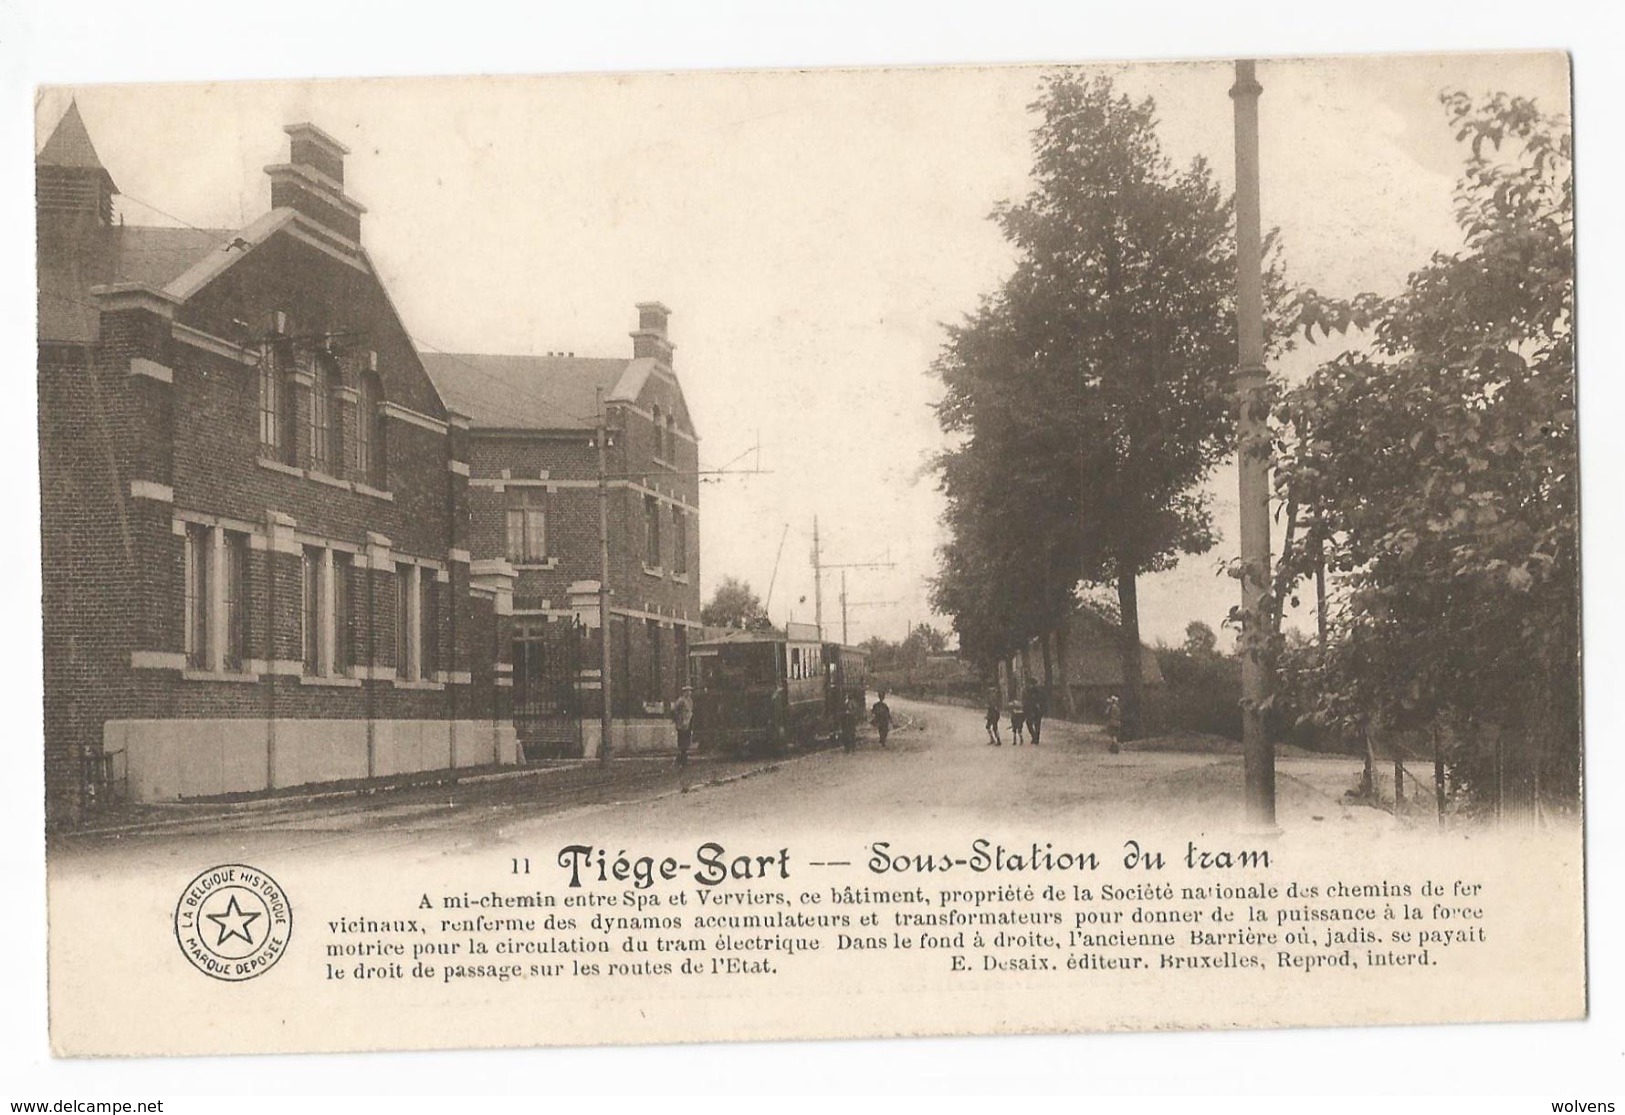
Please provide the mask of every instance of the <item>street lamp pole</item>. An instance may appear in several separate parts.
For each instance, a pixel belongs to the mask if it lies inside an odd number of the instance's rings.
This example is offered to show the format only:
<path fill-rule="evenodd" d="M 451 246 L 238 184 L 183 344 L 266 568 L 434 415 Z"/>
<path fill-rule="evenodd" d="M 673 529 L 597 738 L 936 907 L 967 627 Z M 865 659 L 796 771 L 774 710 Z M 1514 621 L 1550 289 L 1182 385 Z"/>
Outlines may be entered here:
<path fill-rule="evenodd" d="M 1275 828 L 1275 755 L 1266 727 L 1264 703 L 1271 688 L 1267 596 L 1271 569 L 1269 523 L 1270 449 L 1266 418 L 1258 132 L 1258 101 L 1262 91 L 1251 59 L 1235 62 L 1235 82 L 1230 91 L 1234 109 L 1236 196 L 1238 359 L 1235 382 L 1239 406 L 1237 437 L 1240 510 L 1243 724 L 1244 774 L 1246 813 L 1249 823 L 1264 830 Z"/>
<path fill-rule="evenodd" d="M 597 390 L 597 426 L 595 438 L 597 446 L 600 572 L 599 599 L 599 618 L 601 653 L 600 672 L 601 712 L 601 730 L 598 757 L 602 762 L 608 759 L 611 748 L 612 708 L 610 630 L 610 572 L 608 519 L 607 418 L 602 387 Z"/>

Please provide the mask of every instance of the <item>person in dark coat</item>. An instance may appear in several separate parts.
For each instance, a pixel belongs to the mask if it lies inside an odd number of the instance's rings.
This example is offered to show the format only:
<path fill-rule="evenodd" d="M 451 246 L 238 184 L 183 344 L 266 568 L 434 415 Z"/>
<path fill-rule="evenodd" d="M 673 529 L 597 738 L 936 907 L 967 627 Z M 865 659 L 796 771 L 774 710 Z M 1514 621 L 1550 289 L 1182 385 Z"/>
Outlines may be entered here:
<path fill-rule="evenodd" d="M 1026 680 L 1023 698 L 1023 704 L 1026 711 L 1028 734 L 1032 745 L 1040 745 L 1041 726 L 1047 711 L 1047 692 L 1029 676 Z"/>
<path fill-rule="evenodd" d="M 988 745 L 1002 746 L 1002 739 L 999 733 L 999 725 L 1003 710 L 1003 703 L 997 684 L 990 687 L 986 697 L 986 715 L 985 726 L 988 736 Z"/>
<path fill-rule="evenodd" d="M 839 717 L 839 729 L 843 749 L 849 752 L 855 750 L 856 738 L 856 728 L 860 711 L 859 698 L 849 694 L 842 702 Z"/>
<path fill-rule="evenodd" d="M 877 729 L 880 745 L 886 747 L 892 719 L 891 711 L 885 700 L 886 692 L 882 689 L 878 694 L 878 698 L 871 711 L 871 721 Z"/>

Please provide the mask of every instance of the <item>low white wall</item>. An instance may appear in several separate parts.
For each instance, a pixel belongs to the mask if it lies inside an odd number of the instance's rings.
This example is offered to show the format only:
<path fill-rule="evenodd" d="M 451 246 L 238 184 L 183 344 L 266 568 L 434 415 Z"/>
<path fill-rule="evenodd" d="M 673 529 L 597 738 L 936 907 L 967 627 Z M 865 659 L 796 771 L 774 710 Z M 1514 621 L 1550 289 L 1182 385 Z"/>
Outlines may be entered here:
<path fill-rule="evenodd" d="M 130 801 L 158 802 L 436 770 L 519 762 L 519 746 L 513 726 L 486 721 L 386 720 L 372 721 L 372 755 L 369 769 L 367 720 L 176 719 L 172 720 L 109 720 L 104 726 L 104 752 L 121 754 L 115 761 L 115 776 L 125 774 Z"/>
<path fill-rule="evenodd" d="M 663 719 L 617 719 L 612 722 L 611 754 L 617 756 L 669 753 L 676 755 L 676 730 L 671 721 Z M 595 719 L 582 721 L 583 755 L 588 758 L 598 757 L 602 725 Z"/>

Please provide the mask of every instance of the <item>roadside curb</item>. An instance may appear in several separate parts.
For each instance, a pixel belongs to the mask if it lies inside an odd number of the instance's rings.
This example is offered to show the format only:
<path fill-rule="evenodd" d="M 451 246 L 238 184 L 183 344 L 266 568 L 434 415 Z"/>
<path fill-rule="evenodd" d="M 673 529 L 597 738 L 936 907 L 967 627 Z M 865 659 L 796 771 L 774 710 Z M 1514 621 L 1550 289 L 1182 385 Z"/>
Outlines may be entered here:
<path fill-rule="evenodd" d="M 486 773 L 373 784 L 232 802 L 204 801 L 163 803 L 152 807 L 170 815 L 116 825 L 76 828 L 58 835 L 69 838 L 113 836 L 161 830 L 177 826 L 240 818 L 246 815 L 290 813 L 313 804 L 370 797 L 426 788 L 496 783 L 524 779 L 539 779 L 585 768 L 599 768 L 599 759 L 553 760 L 549 765 Z M 647 764 L 653 762 L 670 763 L 669 758 L 662 756 L 629 756 L 609 759 L 608 764 Z M 697 785 L 722 785 L 759 772 L 763 767 Z"/>

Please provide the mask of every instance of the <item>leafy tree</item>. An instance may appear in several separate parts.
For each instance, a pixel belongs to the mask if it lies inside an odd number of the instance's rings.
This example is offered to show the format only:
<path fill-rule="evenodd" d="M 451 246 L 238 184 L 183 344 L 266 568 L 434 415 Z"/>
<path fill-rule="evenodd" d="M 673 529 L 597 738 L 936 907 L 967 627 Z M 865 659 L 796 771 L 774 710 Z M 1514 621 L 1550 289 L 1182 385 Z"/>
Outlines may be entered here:
<path fill-rule="evenodd" d="M 963 647 L 994 656 L 1065 615 L 1078 581 L 1116 585 L 1121 624 L 1124 736 L 1140 734 L 1142 705 L 1137 577 L 1212 547 L 1211 514 L 1198 484 L 1231 449 L 1235 404 L 1230 384 L 1235 358 L 1232 207 L 1201 158 L 1177 172 L 1160 152 L 1154 104 L 1118 95 L 1109 80 L 1062 72 L 1048 78 L 1038 103 L 1032 192 L 993 214 L 1019 255 L 1013 276 L 951 335 L 934 368 L 947 386 L 938 421 L 962 442 L 941 461 L 952 541 L 944 551 L 935 604 L 954 619 Z M 1267 303 L 1278 314 L 1285 293 L 1272 248 Z"/>
<path fill-rule="evenodd" d="M 1287 595 L 1323 561 L 1332 582 L 1327 645 L 1308 649 L 1318 717 L 1362 734 L 1373 726 L 1435 729 L 1450 736 L 1454 778 L 1480 797 L 1573 800 L 1579 788 L 1579 597 L 1576 415 L 1573 368 L 1573 187 L 1569 125 L 1526 99 L 1497 95 L 1478 101 L 1456 92 L 1442 101 L 1469 153 L 1454 201 L 1465 248 L 1434 255 L 1393 299 L 1367 294 L 1340 303 L 1309 292 L 1301 300 L 1304 332 L 1370 325 L 1373 351 L 1333 359 L 1280 402 L 1277 492 L 1283 505 L 1308 511 L 1300 539 L 1281 555 L 1276 591 Z"/>
<path fill-rule="evenodd" d="M 1217 637 L 1211 626 L 1197 619 L 1187 624 L 1185 631 L 1186 638 L 1183 647 L 1185 654 L 1197 658 L 1213 657 L 1217 655 Z"/>
<path fill-rule="evenodd" d="M 714 591 L 711 600 L 704 605 L 701 612 L 701 621 L 709 626 L 749 629 L 764 629 L 771 626 L 762 603 L 746 582 L 731 576 L 724 576 Z"/>

